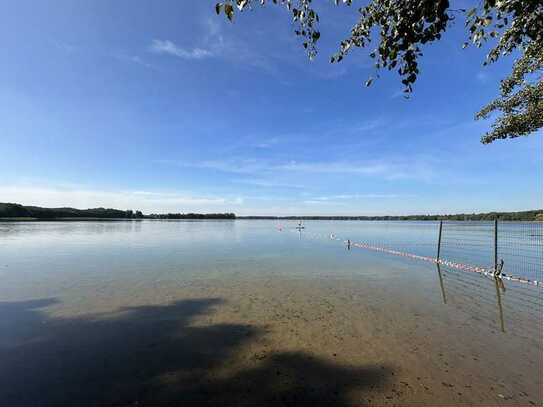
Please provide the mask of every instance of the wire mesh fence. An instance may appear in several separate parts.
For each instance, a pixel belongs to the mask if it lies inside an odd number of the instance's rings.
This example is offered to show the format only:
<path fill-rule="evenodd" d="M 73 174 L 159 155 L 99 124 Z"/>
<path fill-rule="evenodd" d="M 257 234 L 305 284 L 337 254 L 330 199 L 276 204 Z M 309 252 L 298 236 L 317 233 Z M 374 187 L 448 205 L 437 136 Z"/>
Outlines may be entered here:
<path fill-rule="evenodd" d="M 498 245 L 497 250 L 498 258 L 504 260 L 504 270 L 510 275 L 522 277 L 532 280 L 543 281 L 543 223 L 533 223 L 525 222 L 523 223 L 503 222 L 498 223 Z"/>
<path fill-rule="evenodd" d="M 442 265 L 447 265 L 462 269 L 492 274 L 498 269 L 504 277 L 537 285 L 543 287 L 543 223 L 531 222 L 495 221 L 454 221 L 432 222 L 428 221 L 412 222 L 393 221 L 377 222 L 354 222 L 347 225 L 342 225 L 340 234 L 329 233 L 333 230 L 333 224 L 327 224 L 324 228 L 313 224 L 310 228 L 317 237 L 333 236 L 335 240 L 350 241 L 354 246 L 433 262 L 437 262 L 438 256 Z"/>
<path fill-rule="evenodd" d="M 532 285 L 516 284 L 505 284 L 498 279 L 481 278 L 476 275 L 437 265 L 438 279 L 442 300 L 446 304 L 450 304 L 463 311 L 472 319 L 478 322 L 488 322 L 497 329 L 506 332 L 514 332 L 519 335 L 529 338 L 542 338 L 543 334 L 540 327 L 543 322 L 543 299 L 540 289 Z"/>
<path fill-rule="evenodd" d="M 450 261 L 492 269 L 494 268 L 495 222 L 466 222 L 456 221 L 454 222 L 444 222 L 442 232 L 440 257 Z"/>
<path fill-rule="evenodd" d="M 302 236 L 320 240 L 330 240 L 357 248 L 366 249 L 377 254 L 400 256 L 433 264 L 437 271 L 436 283 L 443 303 L 451 305 L 465 313 L 467 324 L 471 321 L 488 324 L 498 332 L 513 333 L 534 342 L 543 337 L 543 331 L 539 328 L 543 322 L 543 223 L 500 221 L 445 221 L 441 223 L 441 241 L 440 236 L 440 221 L 375 221 L 362 222 L 358 221 L 342 223 L 317 221 L 309 224 L 302 230 L 291 229 Z M 501 278 L 495 278 L 496 265 L 500 266 L 502 259 Z"/>
<path fill-rule="evenodd" d="M 441 257 L 450 260 L 491 269 L 503 262 L 502 273 L 506 275 L 536 282 L 543 282 L 543 223 L 525 222 L 478 222 L 471 221 L 467 222 L 444 222 L 441 246 Z"/>

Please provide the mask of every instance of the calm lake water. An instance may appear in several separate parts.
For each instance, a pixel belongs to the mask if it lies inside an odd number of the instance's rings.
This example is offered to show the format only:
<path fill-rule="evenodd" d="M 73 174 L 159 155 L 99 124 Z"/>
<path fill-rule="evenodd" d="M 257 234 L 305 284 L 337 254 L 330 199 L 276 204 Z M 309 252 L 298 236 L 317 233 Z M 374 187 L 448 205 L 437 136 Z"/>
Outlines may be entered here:
<path fill-rule="evenodd" d="M 259 405 L 280 394 L 317 405 L 364 405 L 369 400 L 378 405 L 393 399 L 401 405 L 490 405 L 510 401 L 522 406 L 543 402 L 542 363 L 543 289 L 505 282 L 504 288 L 487 278 L 390 255 L 355 248 L 349 251 L 342 243 L 328 239 L 330 234 L 434 257 L 439 225 L 434 222 L 346 222 L 307 221 L 301 234 L 295 228 L 297 222 L 240 220 L 222 221 L 0 222 L 0 379 L 10 383 L 0 391 L 0 405 L 14 405 L 168 405 L 183 395 L 199 406 L 215 396 L 216 405 L 232 404 L 233 393 L 240 405 Z M 457 256 L 478 265 L 491 265 L 492 257 L 488 249 L 489 225 L 482 225 L 477 233 L 465 237 L 470 246 L 455 244 L 463 230 L 451 226 L 444 238 L 443 256 Z M 374 385 L 358 388 L 345 368 L 370 363 L 377 371 Z M 238 385 L 248 380 L 257 384 L 262 381 L 276 385 L 260 395 L 238 400 Z M 305 378 L 309 369 L 346 378 L 336 386 L 351 389 L 342 393 L 320 378 Z M 534 236 L 528 259 L 539 256 L 538 236 Z M 280 371 L 289 371 L 290 382 L 274 383 Z M 208 380 L 196 389 L 187 385 L 203 379 Z M 235 388 L 226 394 L 216 390 L 225 386 Z M 512 254 L 505 264 L 517 262 Z M 319 389 L 314 397 L 308 388 Z M 173 338 L 181 342 L 173 348 Z"/>

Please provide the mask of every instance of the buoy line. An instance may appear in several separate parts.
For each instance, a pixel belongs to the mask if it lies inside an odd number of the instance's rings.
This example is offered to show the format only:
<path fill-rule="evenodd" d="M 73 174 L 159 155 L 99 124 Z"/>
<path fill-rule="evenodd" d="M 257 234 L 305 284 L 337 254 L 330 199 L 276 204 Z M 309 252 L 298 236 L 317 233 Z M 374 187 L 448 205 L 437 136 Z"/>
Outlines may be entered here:
<path fill-rule="evenodd" d="M 494 267 L 484 267 L 465 264 L 442 259 L 438 259 L 434 257 L 424 256 L 414 254 L 371 245 L 366 243 L 354 242 L 350 242 L 350 246 L 369 250 L 381 252 L 401 257 L 409 258 L 441 265 L 451 268 L 464 271 L 472 272 L 495 278 L 499 278 L 520 283 L 541 287 L 543 287 L 543 281 L 534 280 L 513 276 L 502 272 L 499 276 L 495 276 Z M 345 245 L 349 242 L 336 237 L 332 240 L 342 241 Z"/>
<path fill-rule="evenodd" d="M 502 272 L 498 275 L 495 275 L 494 266 L 486 267 L 470 265 L 434 257 L 418 255 L 412 253 L 404 252 L 361 242 L 355 242 L 338 237 L 333 233 L 329 233 L 328 238 L 333 241 L 338 241 L 350 246 L 373 251 L 385 253 L 401 257 L 411 258 L 412 259 L 441 265 L 458 270 L 477 273 L 485 276 L 534 286 L 543 288 L 543 281 L 531 280 L 526 278 L 518 277 Z M 316 238 L 322 238 L 326 236 L 322 234 L 308 233 L 306 231 L 305 235 Z"/>

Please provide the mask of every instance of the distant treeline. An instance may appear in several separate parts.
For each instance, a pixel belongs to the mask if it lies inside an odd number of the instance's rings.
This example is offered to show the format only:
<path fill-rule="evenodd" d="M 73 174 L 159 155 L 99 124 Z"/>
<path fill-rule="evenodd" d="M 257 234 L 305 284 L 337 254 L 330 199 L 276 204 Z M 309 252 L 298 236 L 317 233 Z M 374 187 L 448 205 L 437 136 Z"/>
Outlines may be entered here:
<path fill-rule="evenodd" d="M 543 221 L 543 210 L 538 210 L 515 212 L 494 212 L 474 214 L 431 215 L 384 216 L 288 216 L 284 217 L 264 216 L 252 216 L 238 217 L 238 219 L 263 219 L 286 220 L 353 220 L 370 221 L 374 220 L 397 221 L 434 221 L 439 220 L 462 221 L 488 221 L 492 220 L 515 221 Z"/>
<path fill-rule="evenodd" d="M 144 215 L 141 211 L 124 210 L 100 208 L 89 209 L 59 208 L 45 208 L 33 206 L 25 206 L 14 203 L 0 203 L 0 218 L 23 218 L 46 219 L 71 218 L 131 219 L 260 219 L 285 220 L 359 220 L 363 221 L 380 220 L 398 221 L 402 220 L 415 221 L 413 220 L 428 221 L 444 220 L 461 221 L 465 220 L 474 221 L 488 221 L 492 220 L 515 221 L 543 221 L 543 209 L 537 210 L 514 212 L 495 212 L 472 214 L 430 215 L 386 216 L 288 216 L 284 217 L 272 216 L 250 216 L 238 217 L 233 213 L 211 213 L 207 214 L 189 213 L 177 213 Z"/>
<path fill-rule="evenodd" d="M 170 213 L 168 214 L 156 214 L 146 215 L 145 218 L 156 219 L 236 219 L 236 215 L 233 213 L 212 213 L 208 214 L 186 213 L 187 214 L 181 213 Z"/>
<path fill-rule="evenodd" d="M 101 208 L 87 209 L 83 210 L 65 207 L 63 208 L 47 208 L 32 206 L 25 206 L 13 203 L 0 203 L 0 218 L 28 218 L 45 219 L 68 218 L 93 218 L 116 219 L 140 219 L 144 217 L 141 211 L 123 210 Z"/>
<path fill-rule="evenodd" d="M 231 213 L 218 214 L 214 213 L 210 214 L 203 214 L 189 213 L 185 214 L 179 213 L 145 215 L 140 211 L 97 208 L 92 209 L 56 208 L 46 208 L 31 206 L 24 206 L 20 204 L 12 203 L 0 203 L 0 218 L 27 218 L 38 219 L 83 218 L 118 219 L 221 219 L 236 219 L 235 214 Z"/>

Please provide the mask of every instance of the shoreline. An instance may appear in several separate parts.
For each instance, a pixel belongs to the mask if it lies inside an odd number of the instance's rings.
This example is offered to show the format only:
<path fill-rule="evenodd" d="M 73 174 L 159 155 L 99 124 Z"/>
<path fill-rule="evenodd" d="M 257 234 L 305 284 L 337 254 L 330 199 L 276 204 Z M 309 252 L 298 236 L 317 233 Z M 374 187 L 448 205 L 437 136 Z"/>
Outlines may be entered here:
<path fill-rule="evenodd" d="M 339 218 L 331 217 L 248 217 L 241 216 L 234 219 L 218 219 L 210 218 L 206 219 L 198 218 L 167 219 L 155 218 L 107 218 L 85 217 L 70 217 L 48 218 L 16 217 L 0 217 L 0 222 L 71 222 L 84 221 L 88 222 L 97 221 L 101 222 L 106 221 L 116 222 L 167 221 L 234 221 L 238 220 L 263 221 L 275 220 L 276 221 L 334 221 L 343 222 L 347 221 L 370 222 L 423 222 L 434 223 L 442 220 L 448 222 L 464 222 L 468 223 L 473 222 L 492 222 L 493 220 L 486 219 L 478 220 L 464 220 L 442 219 L 387 219 L 383 218 L 373 219 L 369 219 L 357 217 L 343 217 Z M 539 220 L 504 220 L 500 219 L 499 222 L 514 223 L 522 223 L 539 224 L 543 222 Z"/>

